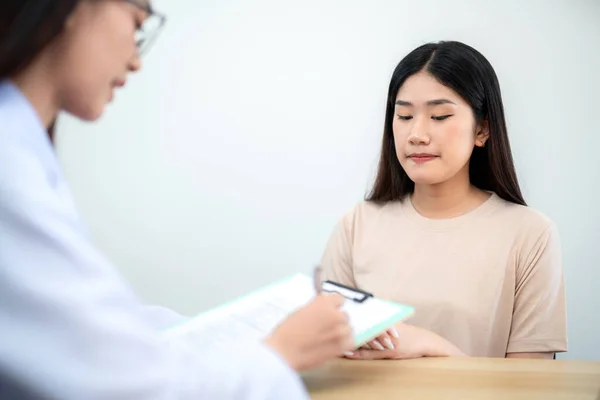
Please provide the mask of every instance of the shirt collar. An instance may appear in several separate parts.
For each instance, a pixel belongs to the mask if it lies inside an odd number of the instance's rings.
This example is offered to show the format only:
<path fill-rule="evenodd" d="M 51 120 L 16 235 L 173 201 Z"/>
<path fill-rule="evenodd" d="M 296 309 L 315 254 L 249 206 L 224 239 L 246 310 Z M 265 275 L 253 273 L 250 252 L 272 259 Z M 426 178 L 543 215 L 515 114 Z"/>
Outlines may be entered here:
<path fill-rule="evenodd" d="M 0 134 L 3 144 L 10 143 L 16 144 L 20 147 L 24 146 L 30 151 L 34 153 L 37 159 L 41 162 L 44 169 L 51 175 L 53 179 L 57 179 L 59 168 L 55 150 L 46 129 L 33 106 L 25 96 L 15 84 L 8 80 L 0 81 Z"/>

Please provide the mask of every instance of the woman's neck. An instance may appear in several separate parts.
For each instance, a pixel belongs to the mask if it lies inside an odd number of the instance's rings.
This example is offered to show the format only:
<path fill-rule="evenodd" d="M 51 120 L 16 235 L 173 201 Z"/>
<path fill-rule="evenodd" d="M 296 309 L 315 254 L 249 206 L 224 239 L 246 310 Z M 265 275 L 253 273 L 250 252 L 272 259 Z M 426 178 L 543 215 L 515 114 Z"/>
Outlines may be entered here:
<path fill-rule="evenodd" d="M 490 194 L 471 185 L 467 175 L 466 179 L 454 179 L 435 185 L 424 185 L 416 184 L 411 199 L 413 206 L 417 212 L 427 218 L 434 219 L 444 219 L 457 217 L 470 211 L 482 204 L 490 197 Z"/>
<path fill-rule="evenodd" d="M 34 62 L 31 66 L 18 74 L 11 79 L 32 105 L 45 128 L 48 129 L 53 125 L 60 108 L 57 99 L 56 91 L 53 85 L 53 79 L 48 68 L 41 62 Z"/>

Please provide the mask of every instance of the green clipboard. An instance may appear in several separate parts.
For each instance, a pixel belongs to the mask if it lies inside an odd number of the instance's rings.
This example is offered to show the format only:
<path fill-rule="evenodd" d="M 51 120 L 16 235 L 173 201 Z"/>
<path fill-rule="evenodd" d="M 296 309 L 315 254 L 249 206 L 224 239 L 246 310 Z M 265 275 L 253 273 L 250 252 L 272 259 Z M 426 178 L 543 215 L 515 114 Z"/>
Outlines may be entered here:
<path fill-rule="evenodd" d="M 365 343 L 375 338 L 385 331 L 393 325 L 410 317 L 414 314 L 414 308 L 410 306 L 377 298 L 370 293 L 363 290 L 328 280 L 322 283 L 322 290 L 328 292 L 335 292 L 344 296 L 347 300 L 345 305 L 346 311 L 349 314 L 351 326 L 353 324 L 355 345 L 359 347 Z M 360 317 L 359 314 L 368 314 L 365 316 Z M 356 319 L 362 319 L 362 321 L 356 321 Z"/>
<path fill-rule="evenodd" d="M 182 335 L 198 335 L 198 341 L 206 341 L 199 336 L 230 332 L 234 323 L 239 330 L 242 325 L 241 320 L 253 328 L 248 328 L 247 335 L 259 339 L 267 335 L 290 314 L 310 301 L 315 295 L 314 279 L 306 274 L 299 273 L 275 282 L 199 314 L 181 323 L 168 327 L 164 331 L 166 337 Z M 334 291 L 344 296 L 347 300 L 343 307 L 348 314 L 354 333 L 355 346 L 358 347 L 379 335 L 396 323 L 405 320 L 414 314 L 413 307 L 376 298 L 369 293 L 326 280 L 322 289 L 326 291 Z M 221 341 L 228 341 L 224 336 Z"/>

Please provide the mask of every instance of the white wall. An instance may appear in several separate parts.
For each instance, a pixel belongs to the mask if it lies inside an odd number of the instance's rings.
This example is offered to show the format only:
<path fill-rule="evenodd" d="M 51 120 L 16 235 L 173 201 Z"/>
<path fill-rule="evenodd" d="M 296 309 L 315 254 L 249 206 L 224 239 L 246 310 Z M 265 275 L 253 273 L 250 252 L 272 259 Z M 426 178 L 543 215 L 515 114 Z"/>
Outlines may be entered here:
<path fill-rule="evenodd" d="M 562 235 L 568 295 L 570 351 L 564 358 L 600 360 L 600 305 L 599 184 L 600 3 L 596 0 L 480 1 L 352 1 L 306 0 L 302 2 L 210 0 L 158 1 L 157 6 L 169 15 L 168 26 L 145 61 L 145 71 L 134 78 L 98 124 L 85 125 L 66 117 L 60 122 L 59 153 L 81 209 L 101 249 L 119 266 L 143 299 L 191 314 L 296 271 L 311 272 L 338 217 L 365 194 L 377 160 L 388 80 L 397 62 L 409 51 L 424 42 L 445 39 L 462 40 L 482 51 L 495 67 L 501 81 L 516 163 L 527 201 L 556 220 Z"/>

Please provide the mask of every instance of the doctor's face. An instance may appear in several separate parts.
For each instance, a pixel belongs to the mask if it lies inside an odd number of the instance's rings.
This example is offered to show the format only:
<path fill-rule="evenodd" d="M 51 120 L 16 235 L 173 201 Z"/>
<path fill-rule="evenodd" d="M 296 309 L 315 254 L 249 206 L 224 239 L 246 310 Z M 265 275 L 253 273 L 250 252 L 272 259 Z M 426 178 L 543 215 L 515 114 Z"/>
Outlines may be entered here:
<path fill-rule="evenodd" d="M 129 73 L 138 71 L 141 67 L 136 40 L 136 32 L 149 16 L 144 1 L 105 0 L 93 1 L 82 0 L 67 21 L 63 32 L 58 38 L 53 50 L 54 54 L 53 69 L 56 85 L 57 99 L 59 108 L 85 120 L 92 121 L 101 116 L 107 103 L 112 100 L 116 89 L 125 86 Z"/>

